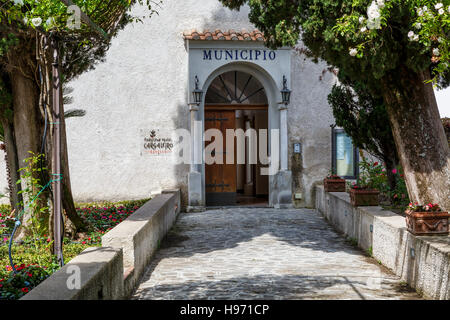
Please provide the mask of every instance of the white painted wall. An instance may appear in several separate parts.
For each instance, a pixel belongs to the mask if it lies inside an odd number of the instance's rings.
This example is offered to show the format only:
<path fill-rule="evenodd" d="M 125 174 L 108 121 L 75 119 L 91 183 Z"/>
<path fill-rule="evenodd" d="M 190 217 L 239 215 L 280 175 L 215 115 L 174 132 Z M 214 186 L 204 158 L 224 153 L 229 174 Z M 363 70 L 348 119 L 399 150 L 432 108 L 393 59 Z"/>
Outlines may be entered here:
<path fill-rule="evenodd" d="M 126 27 L 114 41 L 107 55 L 106 63 L 98 65 L 96 70 L 85 74 L 71 84 L 74 88 L 75 106 L 87 109 L 87 114 L 84 118 L 68 120 L 69 153 L 74 197 L 78 200 L 98 200 L 103 199 L 114 200 L 146 197 L 165 188 L 185 185 L 187 181 L 188 166 L 182 165 L 175 167 L 163 158 L 140 154 L 141 148 L 140 129 L 157 129 L 168 133 L 179 127 L 189 128 L 189 113 L 187 105 L 188 57 L 182 31 L 194 29 L 215 28 L 252 28 L 247 18 L 248 12 L 232 12 L 222 7 L 217 0 L 204 0 L 200 3 L 194 0 L 182 1 L 167 0 L 163 3 L 158 15 L 146 20 L 143 25 L 139 23 Z M 134 14 L 143 15 L 146 9 L 136 6 Z"/>
<path fill-rule="evenodd" d="M 293 174 L 293 193 L 302 193 L 302 201 L 296 201 L 297 205 L 313 206 L 313 185 L 320 184 L 331 168 L 331 125 L 335 123 L 331 108 L 328 103 L 327 97 L 336 81 L 336 76 L 328 71 L 324 73 L 328 66 L 324 62 L 316 64 L 304 55 L 292 50 L 292 87 L 293 93 L 288 111 L 290 168 Z M 296 162 L 293 152 L 293 143 L 302 143 L 302 153 L 300 159 L 300 163 Z"/>
<path fill-rule="evenodd" d="M 68 107 L 86 109 L 87 115 L 82 118 L 67 119 L 67 129 L 69 156 L 73 193 L 76 201 L 114 200 L 143 198 L 164 188 L 181 187 L 185 202 L 188 165 L 175 166 L 165 158 L 142 154 L 142 141 L 141 130 L 159 130 L 158 134 L 169 135 L 176 128 L 189 128 L 188 89 L 188 54 L 183 37 L 183 31 L 194 29 L 250 30 L 255 29 L 248 20 L 248 8 L 238 12 L 229 10 L 223 7 L 218 0 L 165 0 L 157 15 L 140 23 L 127 26 L 112 43 L 105 62 L 98 65 L 95 70 L 88 72 L 69 84 L 73 89 L 74 103 Z M 291 82 L 292 102 L 288 112 L 290 143 L 288 152 L 292 153 L 292 142 L 303 142 L 303 162 L 301 171 L 306 174 L 298 176 L 306 200 L 303 204 L 312 205 L 311 195 L 312 185 L 322 179 L 327 173 L 331 163 L 330 130 L 329 125 L 334 122 L 327 100 L 327 96 L 335 77 L 328 73 L 320 80 L 325 64 L 317 65 L 292 52 Z M 7 187 L 2 152 L 0 152 L 0 191 Z M 145 8 L 136 5 L 133 13 L 140 16 L 145 14 Z"/>

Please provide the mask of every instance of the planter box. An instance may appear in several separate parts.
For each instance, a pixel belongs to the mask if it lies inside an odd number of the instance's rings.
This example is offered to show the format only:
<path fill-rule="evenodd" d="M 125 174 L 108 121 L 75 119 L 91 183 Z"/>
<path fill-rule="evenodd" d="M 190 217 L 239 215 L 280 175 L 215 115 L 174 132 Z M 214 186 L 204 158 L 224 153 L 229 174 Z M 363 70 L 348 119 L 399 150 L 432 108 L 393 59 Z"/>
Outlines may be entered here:
<path fill-rule="evenodd" d="M 449 220 L 450 214 L 446 212 L 414 212 L 406 211 L 406 224 L 409 232 L 415 235 L 449 235 Z"/>
<path fill-rule="evenodd" d="M 346 180 L 344 179 L 326 179 L 326 177 L 323 181 L 324 185 L 324 188 L 326 192 L 345 192 L 346 190 Z"/>
<path fill-rule="evenodd" d="M 356 207 L 357 206 L 378 206 L 379 202 L 379 191 L 377 190 L 352 189 L 351 190 L 350 188 L 349 194 L 350 192 L 350 196 L 351 204 Z"/>

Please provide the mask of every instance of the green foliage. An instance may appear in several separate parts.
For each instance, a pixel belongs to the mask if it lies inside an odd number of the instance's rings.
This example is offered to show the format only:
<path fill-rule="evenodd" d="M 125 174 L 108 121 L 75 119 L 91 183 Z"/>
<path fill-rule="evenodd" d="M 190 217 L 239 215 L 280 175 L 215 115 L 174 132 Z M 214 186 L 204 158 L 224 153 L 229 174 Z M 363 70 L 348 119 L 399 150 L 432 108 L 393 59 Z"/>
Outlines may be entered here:
<path fill-rule="evenodd" d="M 0 77 L 0 119 L 2 118 L 6 119 L 11 120 L 12 116 L 12 111 L 11 107 L 12 101 L 12 97 L 7 83 Z M 4 131 L 2 126 L 0 122 L 0 141 L 4 142 Z"/>
<path fill-rule="evenodd" d="M 11 209 L 10 205 L 6 204 L 0 204 L 0 213 L 5 214 L 9 213 L 11 210 Z"/>
<path fill-rule="evenodd" d="M 377 162 L 372 163 L 364 159 L 359 163 L 360 169 L 360 175 L 357 184 L 362 187 L 366 187 L 370 189 L 375 189 L 381 192 L 381 193 L 385 193 L 389 188 L 386 177 L 385 170 L 383 166 Z"/>
<path fill-rule="evenodd" d="M 89 204 L 80 205 L 77 211 L 80 217 L 90 225 L 96 231 L 104 233 L 110 230 L 115 226 L 127 218 L 139 208 L 145 204 L 149 199 L 142 199 L 144 200 L 128 201 L 124 201 L 117 203 L 109 203 L 109 202 Z"/>
<path fill-rule="evenodd" d="M 26 166 L 19 169 L 22 178 L 15 183 L 23 185 L 23 189 L 18 193 L 23 195 L 24 200 L 20 205 L 31 214 L 29 215 L 30 219 L 29 230 L 33 235 L 35 237 L 40 237 L 45 233 L 48 227 L 47 223 L 48 221 L 48 206 L 42 205 L 41 201 L 38 200 L 39 195 L 44 188 L 40 181 L 41 173 L 47 170 L 40 167 L 41 159 L 45 156 L 41 154 L 35 154 L 30 151 L 31 157 L 24 159 Z M 19 219 L 21 218 L 19 213 Z"/>
<path fill-rule="evenodd" d="M 75 15 L 75 11 L 70 9 L 61 0 L 31 0 L 13 1 L 3 0 L 0 13 L 0 22 L 11 24 L 15 24 L 22 29 L 27 27 L 36 28 L 45 31 L 53 31 L 86 34 L 92 34 L 92 26 L 87 26 L 83 20 L 79 28 L 75 25 L 78 19 Z M 156 12 L 152 7 L 159 5 L 162 1 L 142 0 L 115 0 L 111 1 L 95 0 L 73 0 L 72 2 L 76 5 L 95 23 L 105 31 L 111 31 L 119 19 L 137 3 L 144 4 L 148 7 L 150 15 Z M 124 18 L 133 22 L 141 18 L 128 16 Z"/>
<path fill-rule="evenodd" d="M 50 269 L 41 267 L 38 265 L 27 265 L 23 264 L 19 266 L 15 266 L 18 274 L 11 272 L 5 277 L 0 279 L 0 300 L 14 300 L 19 299 L 35 287 L 41 282 L 47 278 L 51 273 Z"/>
<path fill-rule="evenodd" d="M 10 206 L 6 205 L 0 205 L 0 244 L 5 241 L 6 241 L 4 237 L 7 235 L 11 234 L 12 230 L 14 227 L 15 220 L 12 216 L 10 210 L 11 212 Z"/>
<path fill-rule="evenodd" d="M 31 157 L 25 159 L 26 166 L 19 169 L 22 178 L 17 181 L 17 184 L 21 183 L 25 186 L 20 192 L 27 203 L 22 202 L 21 205 L 29 213 L 26 225 L 27 232 L 31 234 L 36 251 L 40 251 L 43 248 L 50 248 L 52 242 L 47 243 L 39 240 L 47 231 L 48 227 L 49 210 L 48 206 L 42 204 L 39 198 L 40 193 L 45 189 L 45 186 L 41 185 L 39 177 L 46 168 L 41 168 L 40 165 L 43 155 L 30 152 Z M 37 263 L 42 263 L 38 257 Z M 19 213 L 18 218 L 21 218 Z"/>
<path fill-rule="evenodd" d="M 392 131 L 384 102 L 382 96 L 375 96 L 368 91 L 363 84 L 355 83 L 351 86 L 335 84 L 332 90 L 328 97 L 328 102 L 332 108 L 334 117 L 336 120 L 336 125 L 343 128 L 347 135 L 351 137 L 355 146 L 368 152 L 374 156 L 384 160 L 388 159 L 393 163 L 398 163 L 398 157 L 396 153 Z"/>
<path fill-rule="evenodd" d="M 415 50 L 417 54 L 409 56 L 407 63 L 413 68 L 423 68 L 422 63 L 416 56 L 426 56 L 430 59 L 425 63 L 431 64 L 436 76 L 435 81 L 437 81 L 439 76 L 449 72 L 449 40 L 448 36 L 450 29 L 450 1 L 442 0 L 431 1 L 427 0 L 377 0 L 372 2 L 369 8 L 366 1 L 360 1 L 354 2 L 354 9 L 350 14 L 342 16 L 334 28 L 336 34 L 350 38 L 354 44 L 354 48 L 349 48 L 349 51 L 356 50 L 356 57 L 361 58 L 366 55 L 371 55 L 379 50 L 378 43 L 394 35 L 393 28 L 402 28 L 402 48 Z M 361 10 L 367 8 L 367 14 L 361 14 Z M 404 39 L 410 43 L 405 46 Z"/>
<path fill-rule="evenodd" d="M 413 203 L 409 203 L 407 210 L 411 212 L 442 212 L 442 208 L 438 205 L 440 204 L 434 204 L 430 203 L 425 205 L 418 204 L 417 202 Z"/>
<path fill-rule="evenodd" d="M 140 21 L 146 17 L 136 17 L 129 14 L 135 3 L 148 6 L 148 17 L 157 12 L 154 8 L 159 6 L 162 1 L 146 0 L 114 0 L 110 1 L 98 0 L 72 0 L 98 27 L 102 29 L 100 33 L 94 31 L 92 26 L 87 26 L 83 20 L 77 27 L 77 19 L 73 10 L 68 9 L 60 0 L 32 0 L 14 1 L 2 0 L 0 7 L 0 24 L 2 39 L 0 43 L 0 60 L 6 60 L 6 53 L 13 48 L 17 48 L 23 43 L 36 36 L 35 30 L 42 32 L 50 32 L 57 33 L 62 40 L 61 47 L 62 63 L 61 67 L 66 82 L 86 71 L 92 69 L 96 63 L 103 60 L 112 38 L 129 23 Z M 100 34 L 107 32 L 106 38 Z"/>
<path fill-rule="evenodd" d="M 323 59 L 329 64 L 339 69 L 339 75 L 367 85 L 369 90 L 380 92 L 381 88 L 380 79 L 388 75 L 395 75 L 395 71 L 401 66 L 406 66 L 411 70 L 418 72 L 434 68 L 442 78 L 448 77 L 448 36 L 449 32 L 448 11 L 449 0 L 444 0 L 445 13 L 437 17 L 436 13 L 424 29 L 421 39 L 428 38 L 431 42 L 410 41 L 408 35 L 418 20 L 416 7 L 427 4 L 430 8 L 439 2 L 430 0 L 389 0 L 380 10 L 379 29 L 368 21 L 368 9 L 373 2 L 369 0 L 286 0 L 220 0 L 227 6 L 236 9 L 247 3 L 250 8 L 249 20 L 264 33 L 269 47 L 296 46 L 300 38 L 307 47 L 312 56 Z M 433 54 L 430 46 L 439 46 L 440 50 L 439 60 L 431 61 Z"/>
<path fill-rule="evenodd" d="M 358 240 L 356 238 L 348 237 L 347 236 L 346 241 L 352 246 L 357 247 L 358 245 Z"/>
<path fill-rule="evenodd" d="M 47 277 L 60 268 L 55 257 L 51 254 L 49 245 L 52 241 L 44 234 L 40 237 L 28 237 L 18 243 L 15 243 L 12 248 L 12 253 L 15 263 L 19 263 L 22 265 L 15 265 L 20 274 L 15 276 L 9 263 L 7 242 L 8 238 L 2 239 L 7 241 L 0 241 L 0 299 L 18 299 L 21 297 L 41 282 Z M 90 223 L 93 230 L 76 240 L 65 238 L 63 244 L 63 253 L 66 264 L 68 262 L 88 247 L 97 246 L 101 246 L 101 237 L 108 231 L 128 217 L 150 199 L 143 199 L 141 200 L 123 201 L 115 203 L 107 202 L 100 203 L 80 204 L 77 210 L 80 216 L 86 221 Z M 10 214 L 10 207 L 3 204 L 0 208 L 1 217 Z M 35 265 L 37 261 L 39 265 Z M 32 276 L 28 276 L 31 272 Z"/>
<path fill-rule="evenodd" d="M 367 250 L 366 252 L 369 257 L 373 257 L 373 249 L 371 245 Z M 381 264 L 380 262 L 379 264 Z"/>
<path fill-rule="evenodd" d="M 383 197 L 391 202 L 392 205 L 402 207 L 406 206 L 410 202 L 403 173 L 401 167 L 394 168 L 392 173 L 396 181 L 395 188 L 391 187 L 388 181 L 386 169 L 383 165 L 378 162 L 371 162 L 364 159 L 360 162 L 360 176 L 355 185 L 365 188 L 378 190 Z"/>
<path fill-rule="evenodd" d="M 47 247 L 41 247 L 37 252 L 33 244 L 33 239 L 26 239 L 20 245 L 14 244 L 12 248 L 12 254 L 14 259 L 16 270 L 19 271 L 19 276 L 14 276 L 8 257 L 8 245 L 0 245 L 0 279 L 4 279 L 3 284 L 7 281 L 11 281 L 8 286 L 4 285 L 0 290 L 0 299 L 18 299 L 26 293 L 21 288 L 28 288 L 28 291 L 37 285 L 54 272 L 60 269 L 55 256 L 51 254 Z M 66 263 L 68 262 L 88 247 L 97 246 L 101 244 L 85 244 L 69 242 L 65 238 L 65 243 L 63 247 L 63 253 Z M 25 266 L 30 266 L 34 268 L 40 268 L 41 270 L 36 269 L 37 272 L 30 272 L 34 275 L 32 278 L 33 282 L 29 281 L 27 273 L 24 278 L 21 273 L 29 271 L 29 268 Z M 13 295 L 4 294 L 8 292 L 16 293 Z M 39 259 L 41 264 L 35 264 Z M 27 280 L 29 284 L 25 283 Z"/>

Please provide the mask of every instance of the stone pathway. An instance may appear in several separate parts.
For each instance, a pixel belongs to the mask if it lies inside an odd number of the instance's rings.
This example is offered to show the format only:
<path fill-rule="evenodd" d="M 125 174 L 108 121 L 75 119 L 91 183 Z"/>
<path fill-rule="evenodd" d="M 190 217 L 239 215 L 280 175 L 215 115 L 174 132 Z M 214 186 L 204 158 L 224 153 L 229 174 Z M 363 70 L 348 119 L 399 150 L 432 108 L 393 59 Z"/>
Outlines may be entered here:
<path fill-rule="evenodd" d="M 303 209 L 280 210 L 267 208 L 231 208 L 233 209 L 210 210 L 200 213 L 181 213 L 177 222 L 161 245 L 132 299 L 333 299 L 419 299 L 418 295 L 403 285 L 398 278 L 349 243 L 330 226 L 315 210 Z"/>

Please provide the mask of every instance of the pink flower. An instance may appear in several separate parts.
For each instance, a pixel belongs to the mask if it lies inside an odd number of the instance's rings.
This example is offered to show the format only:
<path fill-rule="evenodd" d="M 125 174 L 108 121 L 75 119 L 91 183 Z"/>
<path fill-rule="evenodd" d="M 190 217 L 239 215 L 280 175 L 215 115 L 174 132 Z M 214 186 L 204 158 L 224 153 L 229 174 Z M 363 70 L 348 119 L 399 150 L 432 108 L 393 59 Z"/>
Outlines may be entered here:
<path fill-rule="evenodd" d="M 392 172 L 392 173 L 396 174 L 397 173 L 397 169 L 393 169 Z"/>

